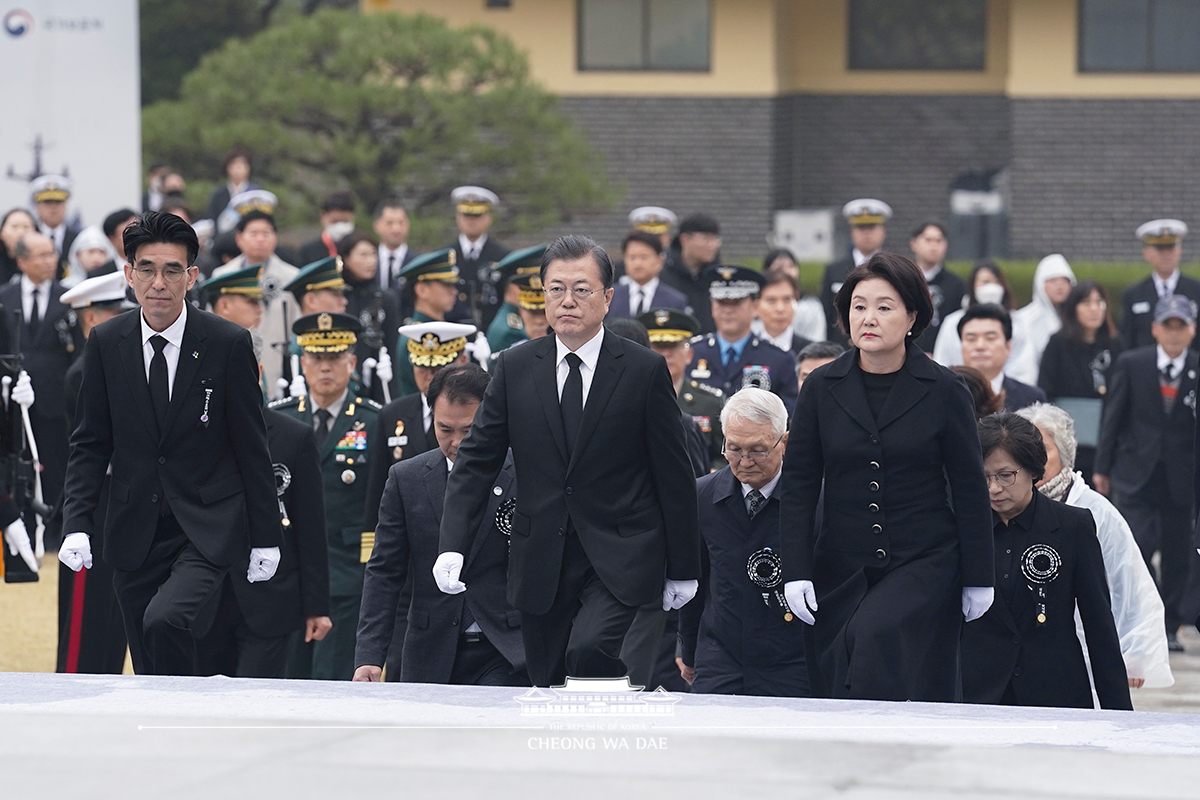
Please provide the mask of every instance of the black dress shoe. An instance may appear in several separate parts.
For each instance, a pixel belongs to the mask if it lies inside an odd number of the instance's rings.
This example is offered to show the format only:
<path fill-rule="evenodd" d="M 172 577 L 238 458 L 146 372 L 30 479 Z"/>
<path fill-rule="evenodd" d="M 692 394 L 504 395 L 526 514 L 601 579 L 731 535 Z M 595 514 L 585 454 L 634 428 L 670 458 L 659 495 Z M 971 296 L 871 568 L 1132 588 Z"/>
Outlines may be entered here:
<path fill-rule="evenodd" d="M 1185 648 L 1175 633 L 1168 633 L 1167 638 L 1168 650 L 1171 652 L 1184 652 Z"/>

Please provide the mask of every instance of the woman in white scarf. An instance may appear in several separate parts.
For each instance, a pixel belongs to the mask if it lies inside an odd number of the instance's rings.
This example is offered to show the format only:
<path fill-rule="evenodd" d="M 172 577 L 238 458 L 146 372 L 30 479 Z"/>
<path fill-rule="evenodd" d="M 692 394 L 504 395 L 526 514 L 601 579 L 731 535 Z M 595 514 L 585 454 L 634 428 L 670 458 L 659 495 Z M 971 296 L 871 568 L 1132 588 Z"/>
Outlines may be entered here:
<path fill-rule="evenodd" d="M 1174 679 L 1170 669 L 1164 623 L 1164 606 L 1128 525 L 1113 505 L 1104 497 L 1087 486 L 1080 473 L 1074 471 L 1076 444 L 1073 420 L 1064 410 L 1049 404 L 1037 403 L 1016 412 L 1035 424 L 1041 432 L 1048 455 L 1045 476 L 1038 486 L 1043 495 L 1069 505 L 1089 509 L 1095 518 L 1111 599 L 1112 608 L 1130 688 L 1161 688 L 1173 685 Z M 1076 629 L 1086 657 L 1087 649 L 1081 621 L 1076 610 Z"/>
<path fill-rule="evenodd" d="M 1021 354 L 1022 362 L 1033 366 L 1032 377 L 1012 377 L 1037 386 L 1038 371 L 1043 353 L 1051 336 L 1062 327 L 1058 309 L 1076 282 L 1076 277 L 1065 257 L 1060 254 L 1051 254 L 1042 259 L 1037 266 L 1033 280 L 1033 298 L 1029 304 L 1013 312 L 1014 350 L 1010 360 L 1017 356 L 1016 347 L 1016 331 L 1021 330 L 1026 352 Z"/>

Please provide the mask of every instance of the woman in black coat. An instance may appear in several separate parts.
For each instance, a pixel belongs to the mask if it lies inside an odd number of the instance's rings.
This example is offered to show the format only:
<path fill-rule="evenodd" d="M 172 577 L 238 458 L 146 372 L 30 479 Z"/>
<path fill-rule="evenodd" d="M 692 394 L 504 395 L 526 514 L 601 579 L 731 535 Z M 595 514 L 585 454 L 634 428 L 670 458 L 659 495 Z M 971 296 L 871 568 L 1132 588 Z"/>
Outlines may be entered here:
<path fill-rule="evenodd" d="M 985 418 L 978 424 L 994 522 L 997 600 L 981 618 L 964 626 L 962 639 L 963 691 L 966 702 L 1011 705 L 1093 708 L 1092 691 L 1073 617 L 1076 606 L 1082 620 L 1097 697 L 1104 709 L 1132 710 L 1126 669 L 1111 608 L 1102 553 L 1091 511 L 1052 501 L 1033 488 L 1043 476 L 1047 457 L 1041 433 L 1033 423 L 1015 414 L 1003 412 Z"/>
<path fill-rule="evenodd" d="M 1102 285 L 1086 279 L 1073 287 L 1059 310 L 1062 317 L 1062 329 L 1051 336 L 1043 354 L 1038 382 L 1051 402 L 1057 404 L 1064 399 L 1070 400 L 1075 406 L 1064 405 L 1075 417 L 1080 440 L 1075 465 L 1083 473 L 1085 481 L 1091 483 L 1099 431 L 1100 405 L 1108 390 L 1109 374 L 1122 348 L 1109 312 L 1107 293 Z M 1085 419 L 1080 415 L 1089 403 L 1093 405 L 1092 414 Z M 1090 421 L 1095 423 L 1089 428 L 1084 428 Z"/>
<path fill-rule="evenodd" d="M 398 384 L 393 377 L 392 361 L 396 333 L 401 323 L 399 312 L 399 300 L 395 291 L 380 286 L 377 279 L 378 259 L 378 247 L 375 241 L 365 234 L 355 231 L 338 242 L 339 254 L 343 261 L 343 278 L 347 286 L 347 313 L 359 320 L 363 327 L 355 348 L 360 374 L 365 370 L 364 363 L 371 358 L 378 364 L 366 392 L 371 399 L 384 403 L 399 396 Z M 389 393 L 385 396 L 381 374 L 387 378 Z"/>
<path fill-rule="evenodd" d="M 951 701 L 961 699 L 958 662 L 962 619 L 979 617 L 991 602 L 993 581 L 991 520 L 971 396 L 961 378 L 935 363 L 913 342 L 932 318 L 933 305 L 922 274 L 909 259 L 882 252 L 849 274 L 835 301 L 841 324 L 854 346 L 837 360 L 814 371 L 805 381 L 793 418 L 782 474 L 781 541 L 786 599 L 799 618 L 813 626 L 805 638 L 810 681 L 815 696 L 892 700 Z M 814 519 L 823 485 L 824 524 L 818 533 Z"/>

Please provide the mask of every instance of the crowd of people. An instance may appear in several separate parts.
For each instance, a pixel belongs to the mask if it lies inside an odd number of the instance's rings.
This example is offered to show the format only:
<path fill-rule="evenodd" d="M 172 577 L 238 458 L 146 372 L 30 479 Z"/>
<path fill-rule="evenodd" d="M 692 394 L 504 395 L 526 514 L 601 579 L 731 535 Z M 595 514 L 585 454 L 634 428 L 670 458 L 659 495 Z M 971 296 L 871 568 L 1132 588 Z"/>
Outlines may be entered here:
<path fill-rule="evenodd" d="M 1103 285 L 1078 279 L 1061 253 L 1038 263 L 1029 304 L 1017 309 L 1003 268 L 985 259 L 963 281 L 945 267 L 947 228 L 932 220 L 912 230 L 906 256 L 886 249 L 890 206 L 873 198 L 846 203 L 851 253 L 826 267 L 818 296 L 803 292 L 794 255 L 773 249 L 753 268 L 723 261 L 718 219 L 642 206 L 613 255 L 583 236 L 510 251 L 489 233 L 500 198 L 482 186 L 453 191 L 457 235 L 446 247 L 418 254 L 408 245 L 408 210 L 398 198 L 375 207 L 371 231 L 356 229 L 357 201 L 349 191 L 331 192 L 321 204 L 321 234 L 292 253 L 278 242 L 275 195 L 251 181 L 250 153 L 234 150 L 204 215 L 191 214 L 178 173 L 155 164 L 141 212 L 122 209 L 79 231 L 66 218 L 70 181 L 53 175 L 32 182 L 30 208 L 11 209 L 0 222 L 0 297 L 6 390 L 0 444 L 18 457 L 36 442 L 37 500 L 11 471 L 3 510 L 6 580 L 32 579 L 44 549 L 60 549 L 58 671 L 120 673 L 127 649 L 137 673 L 548 686 L 570 677 L 624 677 L 647 688 L 716 693 L 1131 708 L 1129 689 L 1172 684 L 1167 654 L 1200 615 L 1200 558 L 1194 540 L 1198 282 L 1179 273 L 1185 223 L 1161 218 L 1136 229 L 1152 274 L 1124 291 L 1118 328 Z"/>

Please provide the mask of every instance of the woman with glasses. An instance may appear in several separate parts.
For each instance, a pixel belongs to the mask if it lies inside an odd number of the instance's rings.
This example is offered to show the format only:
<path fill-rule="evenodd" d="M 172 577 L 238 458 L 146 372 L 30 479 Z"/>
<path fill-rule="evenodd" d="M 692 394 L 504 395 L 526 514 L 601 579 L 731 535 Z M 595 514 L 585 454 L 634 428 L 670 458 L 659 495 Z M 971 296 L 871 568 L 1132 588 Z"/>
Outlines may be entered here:
<path fill-rule="evenodd" d="M 962 379 L 929 358 L 914 342 L 932 318 L 933 306 L 923 274 L 909 259 L 880 252 L 848 275 L 835 300 L 840 324 L 854 346 L 836 360 L 813 371 L 805 380 L 791 425 L 782 474 L 781 543 L 786 600 L 799 619 L 812 626 L 805 638 L 811 688 L 816 696 L 888 700 L 951 701 L 959 699 L 958 646 L 962 620 L 977 618 L 992 600 L 991 522 L 971 396 Z M 823 526 L 815 522 L 823 488 Z"/>
<path fill-rule="evenodd" d="M 964 626 L 962 637 L 963 698 L 966 702 L 1009 705 L 1093 708 L 1092 689 L 1075 625 L 1076 607 L 1082 620 L 1096 694 L 1103 709 L 1132 710 L 1126 671 L 1111 608 L 1101 549 L 1092 512 L 1050 500 L 1034 488 L 1043 478 L 1048 457 L 1041 432 L 1030 420 L 1007 411 L 980 420 L 979 434 L 994 523 L 996 601 L 981 618 Z"/>

